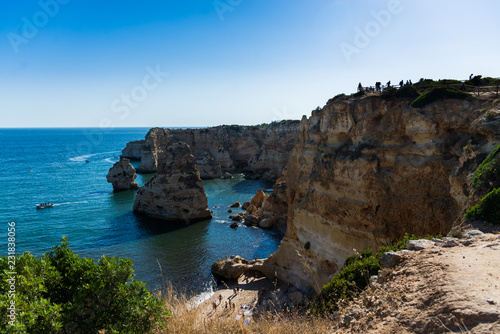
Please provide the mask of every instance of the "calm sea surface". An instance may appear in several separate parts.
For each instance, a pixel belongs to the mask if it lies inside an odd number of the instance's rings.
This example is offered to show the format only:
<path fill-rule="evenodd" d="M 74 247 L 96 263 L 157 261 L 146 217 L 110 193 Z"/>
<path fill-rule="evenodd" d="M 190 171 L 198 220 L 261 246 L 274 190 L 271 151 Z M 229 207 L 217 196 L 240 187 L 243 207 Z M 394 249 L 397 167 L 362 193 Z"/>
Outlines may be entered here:
<path fill-rule="evenodd" d="M 60 242 L 62 236 L 68 236 L 71 248 L 78 254 L 96 259 L 103 255 L 126 257 L 133 259 L 137 279 L 147 282 L 150 290 L 160 287 L 168 280 L 181 287 L 194 288 L 198 292 L 209 288 L 211 283 L 210 268 L 212 263 L 228 254 L 237 254 L 247 258 L 264 257 L 277 250 L 282 236 L 279 232 L 243 227 L 234 230 L 229 227 L 228 206 L 236 200 L 241 202 L 251 199 L 258 189 L 270 187 L 259 181 L 244 180 L 240 175 L 228 181 L 223 179 L 204 181 L 210 209 L 214 211 L 213 219 L 188 226 L 174 226 L 143 221 L 131 212 L 136 190 L 113 194 L 111 185 L 106 180 L 107 173 L 128 141 L 143 139 L 149 128 L 119 128 L 104 132 L 99 129 L 72 129 L 0 129 L 0 182 L 1 186 L 0 199 L 0 255 L 7 255 L 7 222 L 12 221 L 16 223 L 17 253 L 28 251 L 36 255 L 41 255 Z M 35 210 L 35 203 L 55 202 L 54 209 Z M 136 181 L 141 185 L 148 181 L 151 175 L 139 175 Z"/>

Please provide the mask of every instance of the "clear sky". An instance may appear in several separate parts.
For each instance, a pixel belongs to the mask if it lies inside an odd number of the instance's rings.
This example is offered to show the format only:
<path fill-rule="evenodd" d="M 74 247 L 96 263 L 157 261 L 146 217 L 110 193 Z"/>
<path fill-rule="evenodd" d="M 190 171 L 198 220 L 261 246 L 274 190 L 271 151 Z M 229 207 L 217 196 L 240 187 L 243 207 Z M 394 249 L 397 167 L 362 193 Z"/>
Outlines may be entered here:
<path fill-rule="evenodd" d="M 376 81 L 397 83 L 402 79 L 416 81 L 422 77 L 436 79 L 467 79 L 471 73 L 500 78 L 500 31 L 500 1 L 494 0 L 160 0 L 106 0 L 3 1 L 0 16 L 0 127 L 96 127 L 100 126 L 143 127 L 209 126 L 223 124 L 255 124 L 310 115 L 311 111 L 339 93 L 353 93 L 359 82 L 372 86 Z"/>

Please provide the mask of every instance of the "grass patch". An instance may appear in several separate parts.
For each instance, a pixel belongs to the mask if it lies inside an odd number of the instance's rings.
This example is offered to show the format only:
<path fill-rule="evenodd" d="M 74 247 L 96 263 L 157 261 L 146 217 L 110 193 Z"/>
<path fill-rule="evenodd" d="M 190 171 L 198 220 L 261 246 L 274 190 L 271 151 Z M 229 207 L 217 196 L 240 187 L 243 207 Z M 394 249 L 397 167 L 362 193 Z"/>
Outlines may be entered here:
<path fill-rule="evenodd" d="M 473 176 L 472 181 L 472 185 L 475 190 L 478 190 L 482 188 L 490 189 L 500 182 L 500 145 L 498 145 L 487 157 L 476 170 Z"/>
<path fill-rule="evenodd" d="M 490 192 L 484 197 L 474 206 L 466 211 L 465 216 L 470 219 L 479 220 L 485 221 L 494 224 L 500 224 L 500 188 L 496 188 Z"/>
<path fill-rule="evenodd" d="M 475 97 L 467 93 L 457 90 L 441 87 L 435 88 L 423 94 L 416 99 L 412 102 L 411 107 L 418 108 L 422 108 L 434 102 L 446 99 L 450 99 L 471 100 L 476 99 Z"/>

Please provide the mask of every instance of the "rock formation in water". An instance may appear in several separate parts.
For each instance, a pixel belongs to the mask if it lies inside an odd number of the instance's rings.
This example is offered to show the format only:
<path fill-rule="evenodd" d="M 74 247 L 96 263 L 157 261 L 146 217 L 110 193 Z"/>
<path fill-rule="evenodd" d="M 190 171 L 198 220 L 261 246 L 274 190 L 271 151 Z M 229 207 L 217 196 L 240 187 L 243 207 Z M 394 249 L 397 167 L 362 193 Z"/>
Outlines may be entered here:
<path fill-rule="evenodd" d="M 210 173 L 203 173 L 206 178 L 220 177 L 215 170 L 219 164 L 222 172 L 246 172 L 249 178 L 262 178 L 275 180 L 281 176 L 281 172 L 286 166 L 290 152 L 293 147 L 298 131 L 299 121 L 282 121 L 260 126 L 246 126 L 228 125 L 198 129 L 173 129 L 153 128 L 147 134 L 141 150 L 141 164 L 138 169 L 138 173 L 146 173 L 155 172 L 161 152 L 166 147 L 172 142 L 181 141 L 185 142 L 191 147 L 193 155 L 198 159 L 198 163 L 204 167 L 208 163 Z M 137 157 L 137 147 L 141 143 L 138 141 L 127 144 L 122 156 Z M 215 159 L 215 163 L 209 159 Z"/>
<path fill-rule="evenodd" d="M 120 161 L 116 162 L 110 169 L 107 176 L 107 181 L 113 185 L 113 191 L 117 192 L 134 189 L 138 189 L 139 185 L 135 181 L 137 175 L 134 167 L 130 164 L 130 160 L 125 158 L 121 158 Z"/>
<path fill-rule="evenodd" d="M 276 272 L 281 280 L 292 283 L 303 290 L 318 291 L 342 266 L 346 258 L 356 250 L 373 249 L 402 237 L 404 233 L 423 235 L 428 234 L 447 233 L 456 219 L 462 216 L 469 191 L 466 180 L 470 172 L 463 148 L 470 139 L 477 144 L 478 154 L 491 151 L 500 141 L 500 127 L 486 120 L 479 110 L 489 105 L 486 101 L 447 100 L 435 102 L 421 109 L 410 107 L 411 100 L 403 99 L 386 100 L 372 96 L 359 99 L 343 99 L 329 102 L 324 108 L 313 112 L 309 119 L 304 117 L 301 122 L 299 136 L 288 163 L 287 182 L 288 221 L 286 234 L 277 252 L 266 261 L 269 276 Z"/>
<path fill-rule="evenodd" d="M 186 143 L 178 142 L 167 147 L 161 154 L 163 155 L 158 161 L 157 167 L 158 171 L 148 183 L 141 187 L 136 196 L 133 210 L 137 213 L 146 214 L 151 217 L 168 221 L 178 221 L 188 223 L 211 218 L 211 211 L 208 210 L 208 203 L 203 184 L 199 172 L 196 167 L 196 159 L 191 153 L 190 147 Z"/>

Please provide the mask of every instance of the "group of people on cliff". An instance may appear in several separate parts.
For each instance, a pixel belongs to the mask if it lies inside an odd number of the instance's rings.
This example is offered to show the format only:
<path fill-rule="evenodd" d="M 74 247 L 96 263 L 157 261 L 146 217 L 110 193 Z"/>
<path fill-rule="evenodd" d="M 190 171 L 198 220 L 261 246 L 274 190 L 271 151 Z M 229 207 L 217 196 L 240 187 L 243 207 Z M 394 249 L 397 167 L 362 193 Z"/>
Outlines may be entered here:
<path fill-rule="evenodd" d="M 382 89 L 386 87 L 388 88 L 392 87 L 391 85 L 391 81 L 388 81 L 384 87 L 383 88 L 381 83 L 382 82 L 376 82 L 374 88 L 373 86 L 363 87 L 362 83 L 360 82 L 357 89 L 358 92 L 362 91 L 375 92 L 379 93 L 383 90 Z M 406 84 L 402 79 L 399 83 L 399 87 L 401 87 L 413 84 L 411 80 L 411 79 L 406 81 Z"/>

